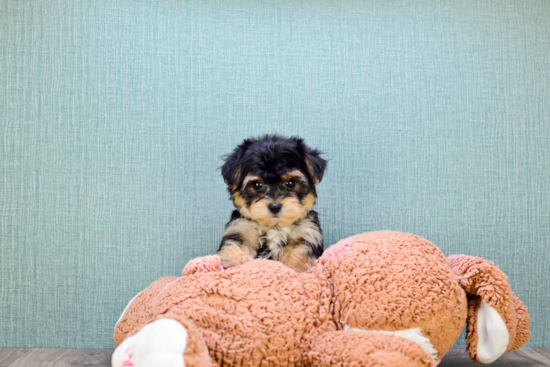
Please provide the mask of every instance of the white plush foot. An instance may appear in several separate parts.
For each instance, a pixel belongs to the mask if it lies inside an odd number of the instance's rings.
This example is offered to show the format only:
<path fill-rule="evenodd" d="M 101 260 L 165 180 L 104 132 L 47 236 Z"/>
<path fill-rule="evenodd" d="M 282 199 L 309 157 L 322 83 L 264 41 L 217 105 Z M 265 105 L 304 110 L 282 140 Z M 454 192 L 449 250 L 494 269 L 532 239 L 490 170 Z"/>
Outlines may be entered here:
<path fill-rule="evenodd" d="M 149 324 L 142 328 L 138 333 L 133 336 L 128 338 L 116 348 L 112 356 L 112 367 L 185 367 L 183 354 L 186 347 L 188 334 L 186 329 L 177 321 L 170 319 L 160 319 Z"/>
<path fill-rule="evenodd" d="M 509 343 L 509 333 L 506 324 L 496 309 L 490 306 L 482 300 L 477 316 L 477 330 L 478 334 L 477 355 L 479 361 L 485 364 L 491 363 L 500 357 L 506 350 Z"/>

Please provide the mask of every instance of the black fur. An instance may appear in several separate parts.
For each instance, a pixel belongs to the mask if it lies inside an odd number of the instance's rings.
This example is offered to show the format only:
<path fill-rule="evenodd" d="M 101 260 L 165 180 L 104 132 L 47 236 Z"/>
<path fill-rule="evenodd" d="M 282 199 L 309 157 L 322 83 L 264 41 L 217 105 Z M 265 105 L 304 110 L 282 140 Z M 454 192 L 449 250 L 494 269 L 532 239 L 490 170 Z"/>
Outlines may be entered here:
<path fill-rule="evenodd" d="M 233 241 L 233 242 L 242 244 L 244 241 L 241 235 L 237 234 L 231 234 L 224 236 L 222 239 L 222 243 L 226 242 L 227 241 Z"/>
<path fill-rule="evenodd" d="M 221 168 L 222 175 L 229 188 L 236 187 L 237 191 L 248 173 L 261 177 L 268 182 L 276 180 L 291 169 L 298 169 L 307 176 L 311 185 L 322 180 L 328 162 L 320 157 L 321 152 L 305 145 L 303 139 L 297 137 L 285 138 L 275 135 L 266 135 L 259 138 L 247 139 L 231 153 L 222 158 L 226 161 Z M 308 163 L 309 161 L 312 173 L 308 172 Z"/>
<path fill-rule="evenodd" d="M 324 248 L 324 244 L 322 239 L 321 242 L 316 244 L 312 244 L 310 247 L 311 253 L 311 257 L 316 259 L 320 257 L 322 255 Z M 312 220 L 312 221 L 316 226 L 320 234 L 322 235 L 322 231 L 318 217 L 318 213 L 316 211 L 312 210 L 308 213 L 307 217 Z"/>

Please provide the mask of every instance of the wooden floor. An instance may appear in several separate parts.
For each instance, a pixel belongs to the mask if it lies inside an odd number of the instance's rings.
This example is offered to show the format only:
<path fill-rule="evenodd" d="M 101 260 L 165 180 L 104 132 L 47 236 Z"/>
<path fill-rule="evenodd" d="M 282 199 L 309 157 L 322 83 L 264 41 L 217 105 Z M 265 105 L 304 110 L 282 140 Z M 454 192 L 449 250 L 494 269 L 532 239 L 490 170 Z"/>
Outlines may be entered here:
<path fill-rule="evenodd" d="M 45 349 L 23 348 L 0 348 L 0 367 L 31 367 L 35 366 L 46 367 L 70 367 L 110 367 L 110 359 L 113 349 Z M 524 348 L 505 355 L 490 365 L 492 367 L 523 367 L 550 366 L 550 348 Z M 444 358 L 439 367 L 450 367 L 479 366 L 470 361 L 466 352 L 456 349 L 452 349 Z"/>

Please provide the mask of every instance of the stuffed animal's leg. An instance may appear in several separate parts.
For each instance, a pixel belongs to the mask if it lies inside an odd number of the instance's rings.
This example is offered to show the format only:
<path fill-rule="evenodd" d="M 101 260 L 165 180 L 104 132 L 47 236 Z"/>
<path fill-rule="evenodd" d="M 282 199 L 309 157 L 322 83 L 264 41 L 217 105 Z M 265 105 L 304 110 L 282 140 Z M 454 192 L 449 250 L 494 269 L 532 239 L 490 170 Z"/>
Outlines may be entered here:
<path fill-rule="evenodd" d="M 222 265 L 220 256 L 216 254 L 217 255 L 211 255 L 195 258 L 191 260 L 187 263 L 182 271 L 182 276 L 187 276 L 192 274 L 199 273 L 219 271 L 223 271 L 224 269 Z"/>
<path fill-rule="evenodd" d="M 127 337 L 115 350 L 111 359 L 113 367 L 185 367 L 213 367 L 218 365 L 210 359 L 203 337 L 191 321 L 180 315 L 166 314 L 153 319 L 149 322 L 136 328 Z"/>
<path fill-rule="evenodd" d="M 126 338 L 128 333 L 135 329 L 136 327 L 144 324 L 148 321 L 153 302 L 161 291 L 170 283 L 178 279 L 173 276 L 161 278 L 154 282 L 148 287 L 142 291 L 129 302 L 116 324 L 114 331 L 114 341 L 117 346 Z"/>
<path fill-rule="evenodd" d="M 141 331 L 132 336 L 128 337 L 117 347 L 112 356 L 112 367 L 143 367 L 147 366 L 184 367 L 184 361 L 183 355 L 187 345 L 188 331 L 176 321 L 169 319 L 163 319 L 148 324 L 141 329 Z"/>
<path fill-rule="evenodd" d="M 330 331 L 322 334 L 310 344 L 311 350 L 305 353 L 306 366 L 325 367 L 347 367 L 351 366 L 372 367 L 436 367 L 436 362 L 421 345 L 403 337 L 386 334 L 350 330 L 346 331 Z"/>
<path fill-rule="evenodd" d="M 529 318 L 526 307 L 516 298 L 510 287 L 505 274 L 491 262 L 481 258 L 463 255 L 452 255 L 447 258 L 453 271 L 459 280 L 460 284 L 467 294 L 468 302 L 467 335 L 466 340 L 471 359 L 478 363 L 491 363 L 506 352 L 516 349 L 527 342 L 529 338 Z"/>
<path fill-rule="evenodd" d="M 117 346 L 126 338 L 128 333 L 135 329 L 139 325 L 146 323 L 149 318 L 151 309 L 156 298 L 163 289 L 178 278 L 171 276 L 158 279 L 132 299 L 128 304 L 116 324 L 114 332 L 114 339 Z M 198 273 L 223 270 L 220 259 L 218 255 L 213 255 L 192 259 L 185 267 L 183 271 L 183 276 Z"/>

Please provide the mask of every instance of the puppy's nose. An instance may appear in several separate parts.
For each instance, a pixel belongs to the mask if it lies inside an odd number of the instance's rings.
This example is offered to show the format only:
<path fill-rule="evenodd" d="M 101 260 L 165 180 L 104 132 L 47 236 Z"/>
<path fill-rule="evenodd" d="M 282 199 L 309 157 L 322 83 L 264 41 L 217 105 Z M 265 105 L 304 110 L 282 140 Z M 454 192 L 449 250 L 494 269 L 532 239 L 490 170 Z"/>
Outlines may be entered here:
<path fill-rule="evenodd" d="M 268 209 L 274 214 L 278 213 L 281 209 L 282 208 L 282 204 L 278 202 L 273 202 L 268 205 Z"/>

